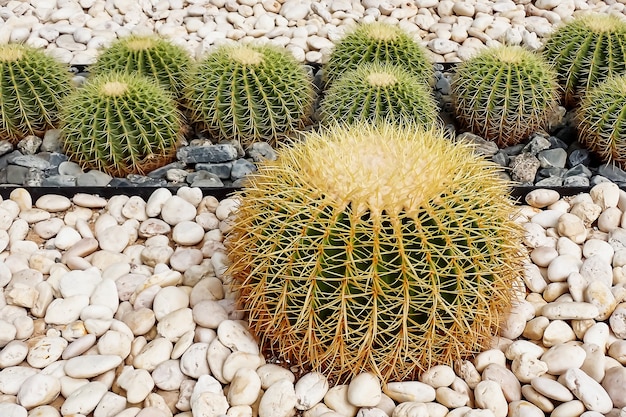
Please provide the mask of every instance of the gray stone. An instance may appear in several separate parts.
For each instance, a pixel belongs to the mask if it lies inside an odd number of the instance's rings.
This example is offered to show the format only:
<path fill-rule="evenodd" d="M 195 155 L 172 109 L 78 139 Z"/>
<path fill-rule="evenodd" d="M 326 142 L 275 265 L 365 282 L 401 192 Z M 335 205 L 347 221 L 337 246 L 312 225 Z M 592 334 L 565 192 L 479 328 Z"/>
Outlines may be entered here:
<path fill-rule="evenodd" d="M 148 177 L 155 178 L 165 178 L 165 177 L 170 169 L 185 169 L 187 165 L 183 162 L 179 161 L 175 161 L 162 167 L 155 169 L 147 174 Z"/>
<path fill-rule="evenodd" d="M 67 187 L 76 186 L 76 176 L 68 175 L 52 175 L 43 179 L 42 186 Z"/>
<path fill-rule="evenodd" d="M 10 159 L 10 163 L 21 166 L 29 168 L 35 168 L 41 170 L 45 170 L 50 168 L 50 163 L 43 159 L 38 156 L 30 154 L 25 155 L 21 155 Z"/>
<path fill-rule="evenodd" d="M 505 153 L 501 151 L 498 151 L 497 153 L 492 156 L 492 161 L 498 164 L 503 167 L 508 167 L 510 160 L 509 156 Z"/>
<path fill-rule="evenodd" d="M 98 171 L 92 170 L 86 173 L 82 173 L 76 176 L 76 186 L 105 186 L 111 181 L 112 177 L 105 173 Z"/>
<path fill-rule="evenodd" d="M 2 140 L 1 142 L 0 140 L 0 156 L 4 155 L 12 151 L 13 150 L 13 146 L 10 142 L 6 140 Z"/>
<path fill-rule="evenodd" d="M 26 178 L 29 169 L 25 167 L 14 165 L 10 165 L 6 167 L 6 172 L 7 176 L 6 181 L 11 184 L 24 185 L 24 181 Z"/>
<path fill-rule="evenodd" d="M 533 183 L 537 172 L 540 166 L 539 160 L 533 155 L 529 153 L 523 153 L 513 158 L 511 165 L 511 176 L 513 180 L 522 184 L 531 184 Z"/>
<path fill-rule="evenodd" d="M 231 174 L 231 169 L 234 163 L 230 162 L 226 162 L 222 163 L 199 163 L 194 166 L 197 171 L 206 171 L 216 175 L 219 179 L 226 179 L 230 178 Z"/>
<path fill-rule="evenodd" d="M 133 185 L 141 186 L 146 187 L 163 187 L 167 186 L 167 182 L 165 179 L 153 178 L 146 176 L 135 174 L 130 174 L 125 178 Z"/>
<path fill-rule="evenodd" d="M 23 139 L 18 142 L 17 147 L 24 155 L 32 155 L 36 154 L 40 147 L 43 141 L 42 139 L 34 135 L 28 135 Z"/>
<path fill-rule="evenodd" d="M 626 182 L 626 172 L 617 166 L 611 163 L 612 164 L 603 164 L 598 167 L 598 175 L 601 175 L 613 181 L 620 182 Z"/>
<path fill-rule="evenodd" d="M 554 176 L 552 177 L 548 177 L 536 182 L 535 185 L 538 187 L 553 187 L 562 186 L 564 180 L 560 177 Z"/>
<path fill-rule="evenodd" d="M 578 176 L 570 176 L 565 178 L 563 182 L 564 187 L 565 186 L 572 187 L 585 187 L 589 186 L 590 182 L 588 177 L 580 175 L 576 175 Z"/>
<path fill-rule="evenodd" d="M 244 177 L 251 173 L 256 171 L 257 169 L 255 165 L 249 161 L 245 159 L 238 159 L 233 163 L 231 171 L 231 179 L 236 180 Z"/>
<path fill-rule="evenodd" d="M 42 185 L 44 174 L 40 169 L 34 168 L 28 168 L 28 172 L 24 180 L 23 185 L 33 187 L 37 187 Z"/>
<path fill-rule="evenodd" d="M 84 173 L 81 167 L 76 163 L 72 161 L 67 161 L 59 164 L 58 170 L 58 174 L 63 175 L 78 176 Z"/>
<path fill-rule="evenodd" d="M 539 152 L 537 156 L 540 162 L 540 166 L 543 168 L 555 167 L 560 168 L 564 168 L 567 160 L 567 153 L 565 149 L 559 148 L 553 149 L 547 149 Z"/>
<path fill-rule="evenodd" d="M 464 141 L 474 145 L 474 152 L 479 155 L 490 157 L 496 154 L 499 150 L 499 149 L 495 142 L 489 141 L 479 136 L 469 132 L 464 132 L 456 137 L 456 141 Z"/>
<path fill-rule="evenodd" d="M 592 177 L 592 172 L 586 166 L 582 165 L 578 165 L 574 167 L 569 169 L 563 176 L 565 177 L 578 176 L 584 176 L 588 178 Z"/>
<path fill-rule="evenodd" d="M 259 162 L 265 160 L 276 160 L 277 156 L 276 152 L 268 143 L 264 142 L 255 142 L 250 145 L 247 150 L 247 155 L 255 162 Z"/>
<path fill-rule="evenodd" d="M 168 181 L 175 182 L 184 182 L 188 173 L 188 172 L 182 169 L 169 169 L 166 174 L 165 177 Z"/>
<path fill-rule="evenodd" d="M 548 167 L 550 168 L 542 168 L 538 170 L 537 177 L 543 179 L 551 177 L 564 177 L 567 171 L 568 170 L 564 168 Z"/>
<path fill-rule="evenodd" d="M 187 163 L 214 163 L 225 162 L 233 160 L 237 157 L 237 148 L 230 144 L 215 144 L 217 145 L 199 146 L 191 146 L 181 147 L 177 152 L 177 156 L 178 160 Z"/>
<path fill-rule="evenodd" d="M 608 182 L 612 182 L 608 179 L 600 175 L 595 175 L 591 177 L 590 184 L 592 186 L 594 186 L 600 183 Z"/>
<path fill-rule="evenodd" d="M 524 146 L 523 151 L 529 153 L 533 155 L 537 155 L 541 151 L 549 149 L 551 146 L 550 140 L 540 134 L 534 134 L 530 139 L 527 145 Z"/>
<path fill-rule="evenodd" d="M 51 129 L 46 131 L 42 142 L 40 147 L 41 151 L 56 152 L 62 152 L 62 143 L 60 139 L 60 129 Z"/>
<path fill-rule="evenodd" d="M 581 164 L 588 165 L 591 159 L 590 152 L 586 149 L 574 149 L 568 156 L 568 164 L 571 168 Z"/>
<path fill-rule="evenodd" d="M 187 181 L 191 187 L 223 187 L 224 185 L 220 178 L 213 174 L 207 171 L 199 171 L 191 173 L 187 176 Z"/>
<path fill-rule="evenodd" d="M 508 156 L 512 156 L 517 155 L 521 153 L 525 146 L 522 142 L 519 144 L 507 147 L 506 147 L 500 150 Z"/>

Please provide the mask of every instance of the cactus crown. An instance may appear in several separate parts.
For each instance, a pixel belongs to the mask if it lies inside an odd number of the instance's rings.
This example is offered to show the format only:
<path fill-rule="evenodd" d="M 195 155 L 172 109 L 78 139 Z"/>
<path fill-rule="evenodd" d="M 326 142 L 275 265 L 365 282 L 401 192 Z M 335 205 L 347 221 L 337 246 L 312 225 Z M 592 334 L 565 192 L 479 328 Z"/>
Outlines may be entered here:
<path fill-rule="evenodd" d="M 121 96 L 128 91 L 129 87 L 127 83 L 118 81 L 111 81 L 104 83 L 101 87 L 100 91 L 101 91 L 103 95 L 111 97 L 117 97 Z"/>
<path fill-rule="evenodd" d="M 394 75 L 387 72 L 373 72 L 367 77 L 367 81 L 370 85 L 375 86 L 383 87 L 396 84 L 398 80 Z"/>
<path fill-rule="evenodd" d="M 280 149 L 278 160 L 261 163 L 258 172 L 247 178 L 232 230 L 226 242 L 232 264 L 229 271 L 241 296 L 242 308 L 248 313 L 251 330 L 260 337 L 264 347 L 273 347 L 286 358 L 328 373 L 336 381 L 368 369 L 385 381 L 412 378 L 435 363 L 449 363 L 466 356 L 487 344 L 511 305 L 515 286 L 522 269 L 521 229 L 511 218 L 513 202 L 505 198 L 508 183 L 498 176 L 498 166 L 474 154 L 468 144 L 454 145 L 436 130 L 426 131 L 417 125 L 362 124 L 335 126 L 306 133 L 306 140 Z"/>
<path fill-rule="evenodd" d="M 586 90 L 598 84 L 613 75 L 620 75 L 626 73 L 626 22 L 618 17 L 613 15 L 594 13 L 579 16 L 558 28 L 547 38 L 542 49 L 542 53 L 546 60 L 555 67 L 559 82 L 564 88 L 564 104 L 569 107 L 573 107 L 578 104 Z"/>
<path fill-rule="evenodd" d="M 24 50 L 16 46 L 12 46 L 6 45 L 0 49 L 0 61 L 8 63 L 17 61 L 23 58 L 24 54 Z"/>
<path fill-rule="evenodd" d="M 334 82 L 338 77 L 364 63 L 389 63 L 404 67 L 408 71 L 410 71 L 420 79 L 425 81 L 430 80 L 433 70 L 425 49 L 408 33 L 394 25 L 378 22 L 358 25 L 353 31 L 348 33 L 334 48 L 325 67 L 324 76 L 327 84 Z"/>
<path fill-rule="evenodd" d="M 231 59 L 237 62 L 242 65 L 247 66 L 254 66 L 262 64 L 264 59 L 261 53 L 251 48 L 244 46 L 240 48 L 234 48 L 229 51 L 229 55 Z"/>

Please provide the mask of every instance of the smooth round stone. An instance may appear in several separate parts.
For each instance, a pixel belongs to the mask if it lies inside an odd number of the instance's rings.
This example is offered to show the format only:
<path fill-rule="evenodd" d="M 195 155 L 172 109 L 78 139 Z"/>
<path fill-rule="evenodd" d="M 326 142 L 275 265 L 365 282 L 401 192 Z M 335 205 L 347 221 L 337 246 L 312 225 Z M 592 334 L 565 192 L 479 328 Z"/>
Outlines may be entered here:
<path fill-rule="evenodd" d="M 169 260 L 169 263 L 172 269 L 182 272 L 184 272 L 193 266 L 201 264 L 204 258 L 203 253 L 201 250 L 193 248 L 177 248 L 171 256 Z"/>
<path fill-rule="evenodd" d="M 57 337 L 42 337 L 34 342 L 31 346 L 26 359 L 27 359 L 28 364 L 34 368 L 43 368 L 54 362 L 61 357 L 63 352 L 68 345 L 68 341 L 59 336 Z"/>
<path fill-rule="evenodd" d="M 0 352 L 0 368 L 4 369 L 5 368 L 18 365 L 24 360 L 26 359 L 29 349 L 28 345 L 24 341 L 16 340 L 11 340 Z"/>
<path fill-rule="evenodd" d="M 591 281 L 584 291 L 584 301 L 589 303 L 597 307 L 599 311 L 599 315 L 595 319 L 599 321 L 607 320 L 611 315 L 617 305 L 617 301 L 611 292 L 611 288 L 601 281 Z"/>
<path fill-rule="evenodd" d="M 78 206 L 92 209 L 97 208 L 101 208 L 105 207 L 107 203 L 106 199 L 99 196 L 85 193 L 76 193 L 72 198 L 73 203 Z"/>
<path fill-rule="evenodd" d="M 576 336 L 573 330 L 568 323 L 562 320 L 552 320 L 549 324 L 545 329 L 543 335 L 542 340 L 544 347 L 550 347 L 567 342 L 571 341 L 576 340 Z"/>
<path fill-rule="evenodd" d="M 64 415 L 79 414 L 88 415 L 93 411 L 104 396 L 108 389 L 106 385 L 100 382 L 90 382 L 84 385 L 83 385 L 70 394 L 61 407 L 61 413 Z"/>
<path fill-rule="evenodd" d="M 223 393 L 207 392 L 203 392 L 192 398 L 191 407 L 197 415 L 204 416 L 218 416 L 225 415 L 229 407 L 227 399 Z M 282 410 L 283 409 L 277 408 L 274 414 L 262 414 L 259 408 L 259 417 L 267 417 L 274 416 L 278 417 L 287 416 L 287 414 L 281 414 Z"/>
<path fill-rule="evenodd" d="M 48 405 L 39 406 L 34 408 L 29 411 L 28 417 L 61 417 L 60 412 L 55 407 Z M 6 415 L 1 412 L 0 412 L 1 415 Z"/>
<path fill-rule="evenodd" d="M 192 310 L 189 308 L 181 308 L 164 316 L 157 324 L 157 333 L 161 336 L 173 342 L 175 342 L 184 334 L 189 331 L 193 331 L 195 328 L 195 323 L 193 320 Z"/>
<path fill-rule="evenodd" d="M 417 381 L 405 381 L 401 382 L 390 382 L 383 386 L 383 392 L 392 399 L 397 402 L 406 402 L 410 401 L 423 402 L 430 402 L 435 400 L 436 396 L 436 392 L 434 388 L 427 384 Z"/>
<path fill-rule="evenodd" d="M 143 221 L 147 219 L 146 208 L 147 203 L 139 196 L 131 196 L 126 202 L 123 206 L 121 210 L 121 214 L 128 219 L 135 219 L 139 221 Z"/>
<path fill-rule="evenodd" d="M 40 197 L 36 200 L 35 205 L 37 208 L 45 210 L 49 212 L 59 212 L 67 210 L 72 207 L 72 203 L 69 198 L 59 195 L 47 194 Z"/>
<path fill-rule="evenodd" d="M 44 239 L 49 239 L 55 236 L 62 229 L 65 224 L 62 219 L 58 218 L 50 218 L 50 219 L 38 222 L 32 227 L 34 232 L 38 235 Z"/>
<path fill-rule="evenodd" d="M 144 401 L 153 389 L 154 387 L 154 381 L 148 371 L 144 369 L 134 369 L 130 366 L 125 366 L 117 380 L 117 384 L 126 391 L 126 397 L 128 402 L 134 404 Z"/>
<path fill-rule="evenodd" d="M 350 382 L 348 386 L 348 390 L 347 394 L 349 403 L 356 407 L 375 407 L 381 401 L 382 395 L 382 391 L 380 382 L 377 376 L 370 372 L 363 372 L 354 377 Z M 325 389 L 328 390 L 328 383 L 324 376 L 325 385 Z M 299 380 L 296 384 L 296 393 L 298 393 L 298 386 L 300 382 Z"/>
<path fill-rule="evenodd" d="M 221 382 L 225 384 L 228 382 L 224 377 L 222 372 L 225 361 L 232 352 L 229 348 L 223 345 L 217 337 L 209 343 L 209 347 L 207 353 L 207 358 L 210 370 L 214 377 Z"/>
<path fill-rule="evenodd" d="M 547 364 L 549 373 L 553 375 L 560 375 L 572 368 L 580 368 L 585 360 L 586 354 L 584 349 L 575 342 L 570 342 L 554 346 L 549 349 L 541 356 L 541 360 Z"/>
<path fill-rule="evenodd" d="M 146 334 L 153 327 L 156 322 L 156 319 L 153 311 L 149 309 L 144 307 L 137 310 L 130 311 L 122 316 L 122 320 L 131 330 L 135 336 L 142 335 Z"/>
<path fill-rule="evenodd" d="M 358 410 L 358 407 L 352 405 L 348 400 L 347 393 L 348 389 L 348 385 L 337 385 L 330 388 L 324 397 L 324 403 L 330 408 L 339 414 L 344 415 L 355 415 Z"/>
<path fill-rule="evenodd" d="M 194 331 L 190 331 L 182 335 L 179 339 L 174 345 L 171 356 L 172 359 L 179 359 L 190 346 L 194 343 L 195 332 L 195 328 Z"/>
<path fill-rule="evenodd" d="M 60 278 L 58 287 L 62 297 L 68 299 L 72 297 L 81 295 L 90 297 L 93 293 L 98 284 L 102 281 L 101 275 L 99 270 L 95 268 L 91 268 L 87 270 L 69 271 Z"/>
<path fill-rule="evenodd" d="M 85 352 L 89 349 L 95 344 L 96 340 L 96 335 L 91 333 L 77 339 L 68 345 L 63 352 L 62 359 L 67 359 L 78 356 Z"/>
<path fill-rule="evenodd" d="M 277 381 L 281 379 L 286 379 L 293 383 L 295 382 L 295 377 L 293 373 L 289 370 L 278 365 L 274 364 L 266 364 L 261 366 L 256 370 L 261 380 L 263 390 L 266 389 Z"/>
<path fill-rule="evenodd" d="M 148 217 L 157 217 L 161 212 L 163 206 L 172 196 L 171 192 L 166 188 L 159 188 L 152 193 L 148 199 L 146 203 L 145 212 Z"/>
<path fill-rule="evenodd" d="M 196 215 L 196 208 L 189 202 L 178 196 L 172 196 L 166 200 L 161 209 L 161 218 L 167 223 L 172 226 L 174 226 L 184 221 L 190 221 L 194 219 Z"/>
<path fill-rule="evenodd" d="M 482 375 L 483 381 L 494 381 L 498 383 L 505 397 L 508 402 L 521 400 L 522 399 L 520 382 L 518 380 L 511 370 L 500 364 L 493 363 L 484 368 Z"/>
<path fill-rule="evenodd" d="M 7 417 L 27 417 L 28 413 L 26 409 L 22 406 L 17 404 L 5 403 L 0 403 L 0 415 Z"/>
<path fill-rule="evenodd" d="M 176 195 L 182 198 L 187 201 L 195 207 L 199 206 L 204 197 L 201 189 L 197 187 L 190 187 L 184 186 L 177 189 Z"/>
<path fill-rule="evenodd" d="M 593 304 L 582 302 L 551 302 L 544 305 L 541 309 L 541 315 L 542 315 L 552 320 L 576 320 L 593 319 L 598 316 L 599 312 L 598 308 Z"/>
<path fill-rule="evenodd" d="M 173 345 L 171 341 L 163 337 L 159 337 L 146 344 L 135 357 L 133 361 L 133 366 L 138 369 L 145 369 L 151 372 L 161 363 L 169 359 L 173 348 Z"/>
<path fill-rule="evenodd" d="M 157 388 L 168 391 L 178 390 L 182 382 L 185 378 L 185 374 L 181 370 L 181 365 L 180 361 L 171 359 L 164 362 L 158 365 L 151 374 Z"/>
<path fill-rule="evenodd" d="M 97 346 L 99 354 L 104 355 L 114 355 L 124 359 L 130 354 L 131 348 L 132 338 L 128 335 L 122 332 L 114 330 L 108 330 L 98 339 Z"/>
<path fill-rule="evenodd" d="M 436 401 L 441 404 L 448 408 L 453 409 L 458 408 L 464 406 L 469 402 L 469 398 L 468 394 L 460 392 L 448 387 L 438 387 L 436 390 Z"/>
<path fill-rule="evenodd" d="M 219 327 L 220 323 L 228 319 L 228 314 L 224 307 L 216 301 L 212 300 L 203 300 L 194 306 L 192 311 L 193 315 L 193 320 L 200 326 L 212 329 L 216 329 Z"/>
<path fill-rule="evenodd" d="M 189 295 L 185 290 L 179 287 L 171 286 L 160 289 L 154 298 L 153 305 L 153 309 L 156 319 L 160 321 L 164 317 L 172 312 L 182 308 L 185 308 L 189 306 Z"/>
<path fill-rule="evenodd" d="M 532 387 L 539 393 L 547 397 L 561 402 L 565 402 L 573 400 L 574 397 L 570 390 L 559 382 L 547 377 L 539 377 L 533 378 L 530 382 Z"/>
<path fill-rule="evenodd" d="M 26 379 L 38 373 L 37 369 L 27 366 L 14 366 L 5 368 L 0 371 L 0 392 L 9 395 L 17 395 L 21 386 Z"/>
<path fill-rule="evenodd" d="M 594 411 L 605 414 L 611 411 L 613 407 L 613 403 L 608 394 L 600 384 L 578 368 L 570 368 L 563 374 L 562 379 L 564 384 L 584 405 L 587 410 Z"/>
<path fill-rule="evenodd" d="M 251 405 L 255 403 L 261 391 L 261 382 L 259 376 L 253 369 L 245 368 L 240 368 L 235 374 L 229 386 L 228 394 L 227 396 L 228 402 L 231 406 L 246 405 Z M 291 384 L 288 380 L 287 383 Z M 264 395 L 267 395 L 267 391 Z"/>
<path fill-rule="evenodd" d="M 534 378 L 543 375 L 548 371 L 548 365 L 544 362 L 533 355 L 529 353 L 522 353 L 522 354 L 514 358 L 511 364 L 511 370 L 520 382 L 526 383 L 530 382 Z"/>
<path fill-rule="evenodd" d="M 265 363 L 265 362 L 262 356 L 246 352 L 237 351 L 229 354 L 224 361 L 222 368 L 222 376 L 227 381 L 231 381 L 238 370 L 244 368 L 256 370 Z"/>
<path fill-rule="evenodd" d="M 534 264 L 541 267 L 548 267 L 553 260 L 559 256 L 559 254 L 556 248 L 548 246 L 539 246 L 531 251 L 530 256 Z"/>
<path fill-rule="evenodd" d="M 126 407 L 126 398 L 112 392 L 108 391 L 102 398 L 94 411 L 94 417 L 101 417 L 118 416 Z"/>
<path fill-rule="evenodd" d="M 224 320 L 219 325 L 217 329 L 217 334 L 220 341 L 223 345 L 234 351 L 242 351 L 255 354 L 259 354 L 259 347 L 256 341 L 249 331 L 241 322 L 233 320 Z"/>
<path fill-rule="evenodd" d="M 612 207 L 617 207 L 619 200 L 620 194 L 620 190 L 618 185 L 612 182 L 604 182 L 596 185 L 591 189 L 589 193 L 594 203 L 600 206 L 603 210 Z"/>
<path fill-rule="evenodd" d="M 542 189 L 537 189 L 528 193 L 525 198 L 526 203 L 533 207 L 539 208 L 543 208 L 555 203 L 560 199 L 560 194 L 556 190 Z"/>
<path fill-rule="evenodd" d="M 626 407 L 626 368 L 622 367 L 613 367 L 606 370 L 605 376 L 601 383 L 602 386 L 606 391 L 613 403 L 613 407 L 618 408 Z"/>
<path fill-rule="evenodd" d="M 435 388 L 449 386 L 454 382 L 456 376 L 454 370 L 450 366 L 446 365 L 436 365 L 431 367 L 420 375 L 420 381 L 429 385 Z"/>
<path fill-rule="evenodd" d="M 38 373 L 26 379 L 22 384 L 18 392 L 17 397 L 18 403 L 28 409 L 30 409 L 42 405 L 47 405 L 57 398 L 61 390 L 61 384 L 57 378 L 49 375 Z"/>
<path fill-rule="evenodd" d="M 205 230 L 200 225 L 193 221 L 181 221 L 175 225 L 172 231 L 172 238 L 177 244 L 185 246 L 192 246 L 201 242 L 204 237 Z"/>
<path fill-rule="evenodd" d="M 146 238 L 158 235 L 162 235 L 167 234 L 171 231 L 171 226 L 162 220 L 157 218 L 150 218 L 141 222 L 138 231 L 139 236 Z"/>
<path fill-rule="evenodd" d="M 584 223 L 582 219 L 578 216 L 571 213 L 564 213 L 559 217 L 558 221 L 557 230 L 560 236 L 566 237 L 570 239 L 574 242 L 580 244 L 584 242 L 587 236 L 587 231 Z"/>
<path fill-rule="evenodd" d="M 45 322 L 52 325 L 66 325 L 79 319 L 81 310 L 89 304 L 89 297 L 85 295 L 76 295 L 66 298 L 58 298 L 53 300 L 49 305 L 44 318 Z"/>
<path fill-rule="evenodd" d="M 67 376 L 74 378 L 93 378 L 119 366 L 122 362 L 122 358 L 115 355 L 95 355 L 84 355 L 68 359 L 65 363 L 63 368 Z"/>
<path fill-rule="evenodd" d="M 545 413 L 538 407 L 530 402 L 525 400 L 520 400 L 509 403 L 508 417 L 544 417 Z"/>
<path fill-rule="evenodd" d="M 547 268 L 547 276 L 550 282 L 561 282 L 566 281 L 568 276 L 573 272 L 579 272 L 582 265 L 582 261 L 570 255 L 560 255 L 552 259 Z"/>
<path fill-rule="evenodd" d="M 101 249 L 107 251 L 116 253 L 120 253 L 127 247 L 130 242 L 130 237 L 126 228 L 120 225 L 114 225 L 103 230 L 99 233 L 97 233 L 97 238 Z"/>
<path fill-rule="evenodd" d="M 79 242 L 83 238 L 80 234 L 75 228 L 68 226 L 62 226 L 58 231 L 55 236 L 54 243 L 55 247 L 62 250 L 66 250 Z"/>
<path fill-rule="evenodd" d="M 495 417 L 506 417 L 508 410 L 508 403 L 500 386 L 497 382 L 488 380 L 484 381 L 481 381 L 476 387 L 474 391 L 476 405 L 483 409 L 488 409 L 492 411 Z"/>

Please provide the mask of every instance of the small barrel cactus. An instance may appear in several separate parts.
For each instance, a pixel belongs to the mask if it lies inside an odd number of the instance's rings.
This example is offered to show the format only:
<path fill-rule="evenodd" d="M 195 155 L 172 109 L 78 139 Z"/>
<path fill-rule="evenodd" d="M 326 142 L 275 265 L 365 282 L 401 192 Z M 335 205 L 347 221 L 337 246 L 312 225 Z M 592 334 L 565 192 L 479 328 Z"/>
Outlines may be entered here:
<path fill-rule="evenodd" d="M 610 78 L 587 91 L 580 104 L 577 114 L 579 133 L 579 142 L 605 162 L 613 161 L 622 168 L 626 168 L 626 75 L 610 77 Z"/>
<path fill-rule="evenodd" d="M 523 141 L 532 133 L 546 125 L 550 117 L 558 106 L 560 91 L 556 75 L 552 68 L 537 54 L 518 46 L 499 46 L 486 49 L 458 66 L 452 79 L 451 90 L 454 110 L 457 118 L 463 127 L 503 147 L 514 145 Z"/>
<path fill-rule="evenodd" d="M 180 46 L 173 44 L 170 40 L 154 35 L 131 35 L 117 40 L 101 52 L 96 61 L 89 69 L 92 74 L 96 75 L 112 71 L 134 73 L 155 78 L 163 88 L 170 91 L 177 97 L 181 97 L 185 84 L 185 79 L 189 74 L 192 62 L 189 53 Z"/>
<path fill-rule="evenodd" d="M 42 135 L 46 130 L 56 126 L 59 118 L 58 114 L 63 98 L 69 94 L 73 89 L 71 82 L 71 75 L 68 68 L 40 50 L 19 44 L 0 45 L 0 138 L 16 143 L 27 135 Z"/>
<path fill-rule="evenodd" d="M 329 85 L 342 74 L 348 71 L 353 70 L 360 64 L 367 62 L 389 63 L 401 66 L 411 72 L 420 79 L 430 83 L 433 72 L 433 68 L 426 49 L 422 46 L 407 32 L 395 25 L 379 22 L 359 25 L 340 40 L 331 53 L 324 69 L 325 84 Z"/>
<path fill-rule="evenodd" d="M 187 87 L 185 96 L 187 103 L 190 121 L 219 139 L 234 139 L 246 146 L 255 141 L 276 142 L 278 136 L 302 127 L 310 114 L 314 98 L 313 83 L 305 68 L 287 52 L 271 45 L 248 45 L 232 43 L 221 45 L 199 62 L 192 74 L 192 80 Z"/>
<path fill-rule="evenodd" d="M 399 123 L 408 121 L 431 127 L 435 124 L 438 118 L 438 105 L 429 87 L 403 67 L 391 64 L 365 63 L 339 77 L 326 92 L 320 108 L 322 121 L 326 123 L 330 122 L 351 123 L 362 121 L 374 122 L 384 119 Z"/>
<path fill-rule="evenodd" d="M 144 174 L 174 160 L 177 146 L 182 138 L 182 125 L 181 116 L 174 98 L 151 79 L 135 74 L 112 72 L 90 78 L 85 85 L 66 98 L 61 114 L 61 138 L 64 150 L 71 160 L 75 161 L 85 168 L 101 170 L 113 176 L 122 177 L 129 174 Z"/>
<path fill-rule="evenodd" d="M 564 105 L 568 107 L 574 107 L 579 101 L 585 90 L 598 84 L 611 75 L 626 74 L 626 21 L 616 16 L 608 14 L 584 14 L 557 28 L 546 40 L 542 50 L 543 57 L 555 68 L 559 82 L 564 88 Z"/>
<path fill-rule="evenodd" d="M 473 153 L 470 144 L 451 144 L 442 132 L 408 125 L 354 123 L 308 132 L 304 141 L 280 149 L 277 161 L 264 161 L 239 195 L 240 200 L 226 244 L 231 263 L 228 273 L 239 293 L 242 309 L 247 312 L 251 331 L 259 337 L 264 347 L 293 362 L 327 372 L 328 376 L 337 382 L 362 371 L 372 371 L 384 381 L 409 378 L 437 363 L 449 364 L 486 346 L 511 307 L 523 269 L 522 231 L 512 218 L 516 207 L 507 197 L 508 183 L 499 176 L 499 167 Z"/>

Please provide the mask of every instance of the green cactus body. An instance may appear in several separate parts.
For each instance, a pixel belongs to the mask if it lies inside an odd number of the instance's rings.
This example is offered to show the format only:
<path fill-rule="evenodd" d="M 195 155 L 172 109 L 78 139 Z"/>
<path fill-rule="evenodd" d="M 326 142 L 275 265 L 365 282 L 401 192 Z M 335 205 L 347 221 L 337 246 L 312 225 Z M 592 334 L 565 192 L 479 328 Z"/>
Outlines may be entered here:
<path fill-rule="evenodd" d="M 366 63 L 346 73 L 337 79 L 326 92 L 320 108 L 323 123 L 331 122 L 350 123 L 365 121 L 373 122 L 385 119 L 396 123 L 413 122 L 430 127 L 434 125 L 438 118 L 438 106 L 428 86 L 403 68 L 390 64 Z"/>
<path fill-rule="evenodd" d="M 235 139 L 246 145 L 255 141 L 275 142 L 278 135 L 285 134 L 302 127 L 307 119 L 312 108 L 314 95 L 312 82 L 304 67 L 293 58 L 289 53 L 270 45 L 253 45 L 227 44 L 219 47 L 207 56 L 197 65 L 186 91 L 186 98 L 191 121 L 219 139 Z"/>
<path fill-rule="evenodd" d="M 155 35 L 147 36 L 132 35 L 117 40 L 101 52 L 96 61 L 89 69 L 93 75 L 97 75 L 112 71 L 134 73 L 155 78 L 163 88 L 171 92 L 177 97 L 181 97 L 185 84 L 185 79 L 190 73 L 192 61 L 186 50 L 166 39 Z"/>
<path fill-rule="evenodd" d="M 334 48 L 325 67 L 324 75 L 326 84 L 329 85 L 344 73 L 354 69 L 361 64 L 366 62 L 389 63 L 404 67 L 407 71 L 411 71 L 416 77 L 423 81 L 430 82 L 433 74 L 433 68 L 425 48 L 415 41 L 412 36 L 397 26 L 378 22 L 358 25 L 353 31 L 348 33 Z"/>
<path fill-rule="evenodd" d="M 554 66 L 560 83 L 564 90 L 564 104 L 569 107 L 573 107 L 577 104 L 585 91 L 603 81 L 612 75 L 626 74 L 626 22 L 618 17 L 607 14 L 587 14 L 578 17 L 555 30 L 545 41 L 542 53 L 548 62 Z"/>
<path fill-rule="evenodd" d="M 457 118 L 463 127 L 489 140 L 493 140 L 501 147 L 511 146 L 524 141 L 531 133 L 545 127 L 549 118 L 558 106 L 560 91 L 555 71 L 538 55 L 519 46 L 502 46 L 487 49 L 459 65 L 454 74 L 451 87 L 453 104 Z"/>
<path fill-rule="evenodd" d="M 278 160 L 263 162 L 240 194 L 240 204 L 225 244 L 232 262 L 228 271 L 239 292 L 242 308 L 247 312 L 251 331 L 259 337 L 263 346 L 290 360 L 323 371 L 336 382 L 363 371 L 372 371 L 384 381 L 409 378 L 437 363 L 450 363 L 484 348 L 510 309 L 522 271 L 521 229 L 512 219 L 515 208 L 507 196 L 508 183 L 500 178 L 496 165 L 473 154 L 469 144 L 455 145 L 445 139 L 444 133 L 411 126 L 384 123 L 335 126 L 306 134 L 306 140 L 280 150 Z"/>
<path fill-rule="evenodd" d="M 112 72 L 90 78 L 84 86 L 66 98 L 62 111 L 61 136 L 64 150 L 71 160 L 75 161 L 85 168 L 101 170 L 111 175 L 120 177 L 130 174 L 143 174 L 171 162 L 175 157 L 176 148 L 182 137 L 181 117 L 175 101 L 171 95 L 160 87 L 154 80 L 134 74 Z"/>
<path fill-rule="evenodd" d="M 626 75 L 612 77 L 588 90 L 581 102 L 576 116 L 578 120 L 579 140 L 584 146 L 597 155 L 605 162 L 613 161 L 622 168 L 626 168 Z"/>
<path fill-rule="evenodd" d="M 33 48 L 18 44 L 0 45 L 0 137 L 15 144 L 24 137 L 31 134 L 40 135 L 48 129 L 55 127 L 58 122 L 58 113 L 63 98 L 72 92 L 71 77 L 68 68 L 43 52 Z"/>

